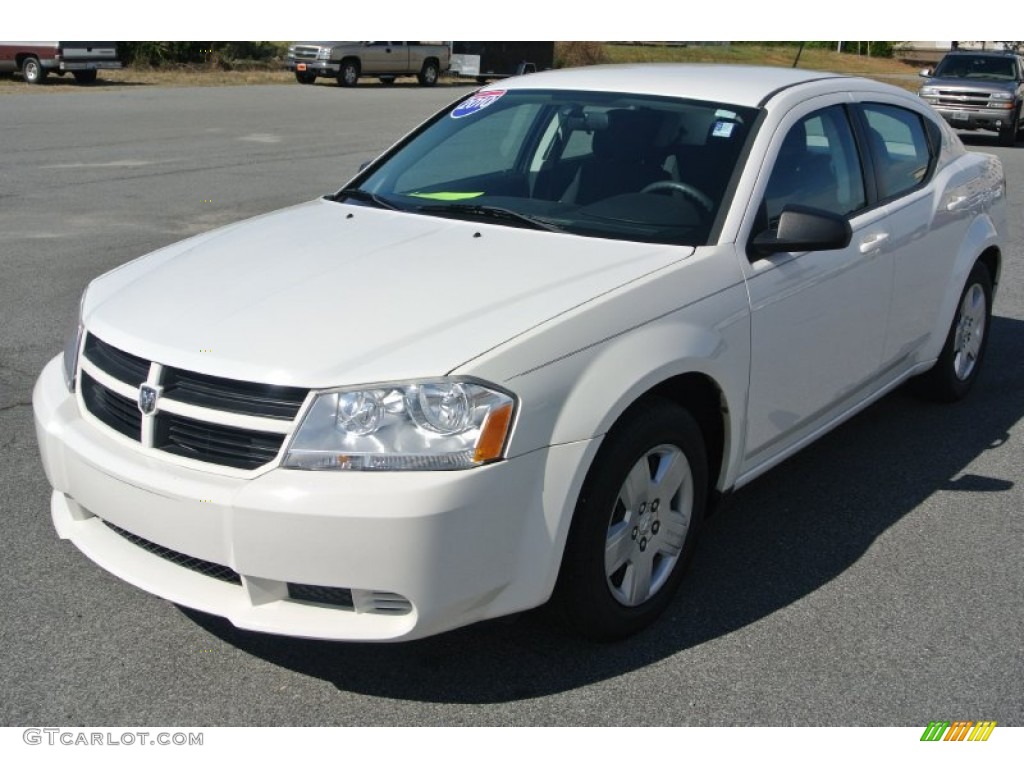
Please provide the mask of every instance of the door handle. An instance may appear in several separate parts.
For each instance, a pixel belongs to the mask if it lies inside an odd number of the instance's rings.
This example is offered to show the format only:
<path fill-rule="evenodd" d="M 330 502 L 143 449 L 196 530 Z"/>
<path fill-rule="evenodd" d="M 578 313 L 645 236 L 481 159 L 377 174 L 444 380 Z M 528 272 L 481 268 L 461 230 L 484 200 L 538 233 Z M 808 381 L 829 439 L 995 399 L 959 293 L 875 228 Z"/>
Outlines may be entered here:
<path fill-rule="evenodd" d="M 955 211 L 964 207 L 969 198 L 965 195 L 959 195 L 950 198 L 946 205 L 946 211 Z"/>
<path fill-rule="evenodd" d="M 865 254 L 878 250 L 889 238 L 889 233 L 883 232 L 879 232 L 865 237 L 861 242 L 859 246 L 860 253 Z"/>

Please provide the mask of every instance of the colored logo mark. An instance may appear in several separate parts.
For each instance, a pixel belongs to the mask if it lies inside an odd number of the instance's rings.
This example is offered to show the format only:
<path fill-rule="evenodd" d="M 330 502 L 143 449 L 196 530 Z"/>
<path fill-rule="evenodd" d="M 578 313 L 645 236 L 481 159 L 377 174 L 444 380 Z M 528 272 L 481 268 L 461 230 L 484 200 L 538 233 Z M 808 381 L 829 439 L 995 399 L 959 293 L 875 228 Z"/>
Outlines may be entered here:
<path fill-rule="evenodd" d="M 987 741 L 997 724 L 997 721 L 930 721 L 920 739 L 922 741 Z"/>
<path fill-rule="evenodd" d="M 452 118 L 462 118 L 475 113 L 490 106 L 505 94 L 506 90 L 488 90 L 486 91 L 479 91 L 470 98 L 458 105 L 451 113 Z"/>

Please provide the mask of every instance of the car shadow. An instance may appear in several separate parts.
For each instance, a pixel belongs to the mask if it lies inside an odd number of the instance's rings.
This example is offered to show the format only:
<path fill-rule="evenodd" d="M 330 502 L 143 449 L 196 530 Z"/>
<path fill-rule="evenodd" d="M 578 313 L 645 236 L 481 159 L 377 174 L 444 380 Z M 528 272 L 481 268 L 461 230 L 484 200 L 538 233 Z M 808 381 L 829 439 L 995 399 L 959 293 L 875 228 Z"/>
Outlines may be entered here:
<path fill-rule="evenodd" d="M 936 492 L 952 491 L 977 495 L 967 507 L 983 510 L 986 496 L 1015 487 L 1010 477 L 985 477 L 965 471 L 982 454 L 1003 449 L 1012 426 L 1024 416 L 1024 321 L 994 316 L 986 365 L 971 396 L 956 405 L 925 404 L 901 389 L 888 396 L 815 444 L 736 493 L 705 526 L 692 569 L 668 612 L 648 630 L 628 640 L 611 644 L 591 644 L 558 627 L 541 608 L 511 619 L 486 622 L 427 639 L 396 645 L 356 644 L 290 639 L 240 630 L 219 618 L 181 607 L 185 614 L 223 641 L 274 664 L 360 694 L 414 701 L 477 704 L 513 701 L 554 694 L 619 676 L 750 625 L 813 593 L 853 565 L 879 537 Z"/>

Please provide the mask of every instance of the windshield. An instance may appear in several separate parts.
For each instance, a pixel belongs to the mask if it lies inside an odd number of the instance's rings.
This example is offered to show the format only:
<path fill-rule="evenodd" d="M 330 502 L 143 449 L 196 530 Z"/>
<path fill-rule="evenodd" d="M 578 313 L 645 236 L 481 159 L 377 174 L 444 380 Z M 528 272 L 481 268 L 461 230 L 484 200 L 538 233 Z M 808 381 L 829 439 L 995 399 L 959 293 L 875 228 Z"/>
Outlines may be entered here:
<path fill-rule="evenodd" d="M 340 192 L 336 199 L 429 215 L 486 219 L 488 223 L 552 230 L 588 236 L 687 245 L 707 244 L 757 110 L 721 104 L 625 94 L 488 88 L 480 91 L 440 115 L 389 157 L 358 178 L 358 186 Z"/>
<path fill-rule="evenodd" d="M 968 79 L 1012 81 L 1016 79 L 1015 62 L 1013 58 L 1008 56 L 989 56 L 958 55 L 945 57 L 935 71 L 934 76 L 940 78 L 959 78 Z"/>

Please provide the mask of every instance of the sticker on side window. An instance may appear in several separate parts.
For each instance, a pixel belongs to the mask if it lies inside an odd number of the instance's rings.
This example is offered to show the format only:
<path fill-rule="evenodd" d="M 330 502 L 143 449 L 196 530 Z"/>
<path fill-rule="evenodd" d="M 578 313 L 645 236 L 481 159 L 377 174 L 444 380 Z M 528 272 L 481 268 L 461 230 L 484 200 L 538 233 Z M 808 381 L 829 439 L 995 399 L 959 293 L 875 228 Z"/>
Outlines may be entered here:
<path fill-rule="evenodd" d="M 503 96 L 507 92 L 504 90 L 486 90 L 484 91 L 479 91 L 469 98 L 458 105 L 451 113 L 451 117 L 456 119 L 468 116 L 480 111 L 490 106 Z"/>

